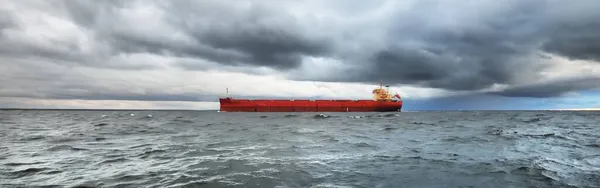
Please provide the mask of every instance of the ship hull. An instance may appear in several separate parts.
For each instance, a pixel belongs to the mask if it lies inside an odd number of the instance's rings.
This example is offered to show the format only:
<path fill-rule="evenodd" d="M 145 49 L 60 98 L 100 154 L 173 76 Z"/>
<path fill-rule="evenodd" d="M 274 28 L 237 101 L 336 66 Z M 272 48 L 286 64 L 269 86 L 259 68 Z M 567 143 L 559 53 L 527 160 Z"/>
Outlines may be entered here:
<path fill-rule="evenodd" d="M 223 112 L 382 112 L 401 111 L 402 107 L 402 101 L 390 101 L 382 102 L 370 100 L 253 100 L 245 99 L 219 98 L 220 106 L 220 111 Z"/>

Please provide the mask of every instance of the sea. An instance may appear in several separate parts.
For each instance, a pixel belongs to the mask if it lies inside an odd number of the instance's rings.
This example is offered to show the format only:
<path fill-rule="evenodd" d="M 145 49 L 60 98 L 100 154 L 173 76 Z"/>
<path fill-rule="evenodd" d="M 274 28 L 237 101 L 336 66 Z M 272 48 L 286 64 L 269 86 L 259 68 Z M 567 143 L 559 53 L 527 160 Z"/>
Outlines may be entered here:
<path fill-rule="evenodd" d="M 467 187 L 600 187 L 600 112 L 586 111 L 428 111 L 372 113 L 228 113 L 212 111 L 37 110 L 2 110 L 0 114 L 0 187 L 186 187 L 259 187 L 263 188 L 308 187 L 406 188 Z"/>

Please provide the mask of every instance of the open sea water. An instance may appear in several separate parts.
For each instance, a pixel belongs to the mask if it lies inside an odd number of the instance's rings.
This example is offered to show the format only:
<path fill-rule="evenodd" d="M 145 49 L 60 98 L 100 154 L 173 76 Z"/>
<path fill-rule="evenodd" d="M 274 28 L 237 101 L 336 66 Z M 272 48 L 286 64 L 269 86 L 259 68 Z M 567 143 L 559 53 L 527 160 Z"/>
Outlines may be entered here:
<path fill-rule="evenodd" d="M 396 187 L 600 187 L 600 112 L 512 111 L 398 112 L 392 113 L 297 113 L 222 113 L 210 111 L 94 111 L 0 110 L 0 187 L 253 187 L 363 187 L 367 188 Z"/>

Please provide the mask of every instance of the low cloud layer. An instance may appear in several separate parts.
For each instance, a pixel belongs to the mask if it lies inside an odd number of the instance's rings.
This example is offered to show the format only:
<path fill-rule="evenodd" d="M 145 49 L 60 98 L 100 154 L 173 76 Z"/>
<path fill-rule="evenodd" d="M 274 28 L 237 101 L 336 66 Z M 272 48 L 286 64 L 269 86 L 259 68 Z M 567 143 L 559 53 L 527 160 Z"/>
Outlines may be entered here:
<path fill-rule="evenodd" d="M 75 0 L 47 2 L 37 1 L 7 1 L 0 9 L 0 82 L 3 86 L 1 97 L 20 97 L 42 99 L 129 100 L 154 101 L 211 101 L 222 89 L 222 85 L 209 83 L 225 82 L 231 88 L 246 88 L 237 79 L 254 77 L 258 80 L 269 77 L 265 86 L 282 87 L 277 89 L 258 86 L 240 91 L 239 96 L 300 96 L 304 97 L 337 96 L 356 97 L 347 94 L 359 87 L 367 88 L 363 96 L 369 97 L 368 88 L 361 84 L 376 84 L 382 80 L 398 89 L 411 88 L 424 88 L 419 90 L 401 91 L 410 97 L 423 98 L 455 93 L 474 92 L 513 97 L 555 97 L 574 92 L 598 88 L 600 61 L 600 0 L 578 0 L 566 2 L 550 0 L 521 1 L 517 0 L 499 1 L 488 0 L 460 3 L 444 0 L 412 1 L 341 1 L 286 0 L 280 1 L 251 0 L 231 2 L 211 0 L 189 1 L 93 1 Z M 334 82 L 326 86 L 332 88 L 337 83 L 344 83 L 338 94 L 329 93 L 311 86 L 312 82 Z M 310 89 L 307 93 L 271 94 L 268 90 L 293 91 L 295 86 Z M 238 77 L 218 77 L 219 72 L 246 75 Z M 206 84 L 202 86 L 189 88 L 192 84 Z M 188 90 L 175 89 L 187 86 Z M 163 79 L 151 76 L 163 75 Z"/>
<path fill-rule="evenodd" d="M 579 91 L 588 89 L 593 88 L 600 88 L 600 78 L 596 77 L 584 77 L 586 78 L 573 79 L 569 79 L 558 81 L 540 83 L 518 86 L 506 89 L 499 92 L 489 92 L 492 94 L 496 94 L 504 96 L 513 97 L 518 97 L 523 96 L 539 98 L 558 97 L 569 92 L 574 91 Z"/>

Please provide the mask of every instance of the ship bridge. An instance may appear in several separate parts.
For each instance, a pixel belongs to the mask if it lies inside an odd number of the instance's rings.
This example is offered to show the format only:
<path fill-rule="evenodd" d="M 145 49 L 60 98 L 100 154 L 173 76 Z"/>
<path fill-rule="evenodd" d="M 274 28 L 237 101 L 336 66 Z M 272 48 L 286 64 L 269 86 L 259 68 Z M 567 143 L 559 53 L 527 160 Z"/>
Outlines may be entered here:
<path fill-rule="evenodd" d="M 382 81 L 380 84 L 380 87 L 372 90 L 373 96 L 373 100 L 382 102 L 389 101 L 393 101 L 394 96 L 395 97 L 399 99 L 397 100 L 402 100 L 399 94 L 397 93 L 394 95 L 393 95 L 389 92 L 389 84 L 384 87 L 388 88 L 388 89 L 384 89 L 383 86 Z"/>

